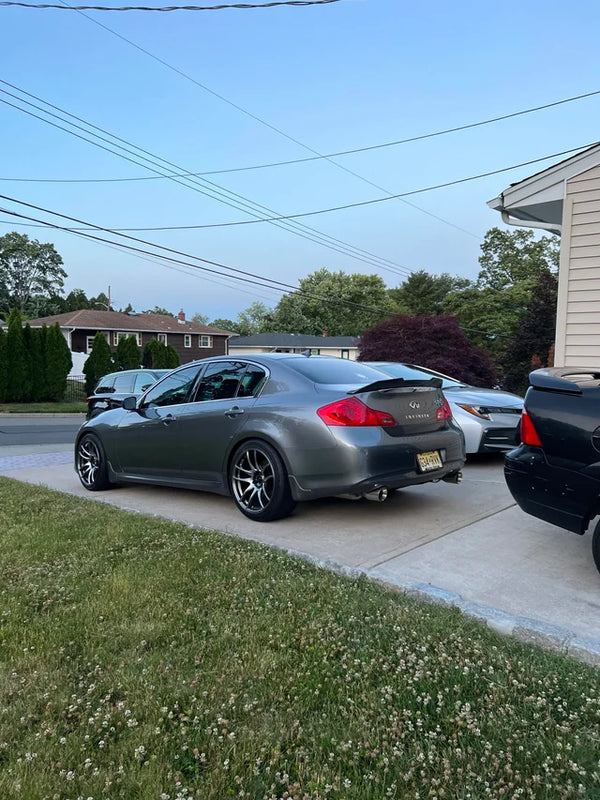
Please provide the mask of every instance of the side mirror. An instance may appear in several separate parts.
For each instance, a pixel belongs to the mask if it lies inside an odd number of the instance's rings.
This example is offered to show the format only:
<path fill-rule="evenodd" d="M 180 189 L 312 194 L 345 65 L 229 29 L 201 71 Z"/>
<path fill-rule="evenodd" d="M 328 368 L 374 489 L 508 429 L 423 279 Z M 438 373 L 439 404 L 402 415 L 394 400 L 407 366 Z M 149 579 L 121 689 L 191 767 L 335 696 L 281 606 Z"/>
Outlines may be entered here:
<path fill-rule="evenodd" d="M 123 409 L 128 411 L 137 409 L 137 398 L 134 396 L 128 396 L 123 399 L 122 405 Z"/>

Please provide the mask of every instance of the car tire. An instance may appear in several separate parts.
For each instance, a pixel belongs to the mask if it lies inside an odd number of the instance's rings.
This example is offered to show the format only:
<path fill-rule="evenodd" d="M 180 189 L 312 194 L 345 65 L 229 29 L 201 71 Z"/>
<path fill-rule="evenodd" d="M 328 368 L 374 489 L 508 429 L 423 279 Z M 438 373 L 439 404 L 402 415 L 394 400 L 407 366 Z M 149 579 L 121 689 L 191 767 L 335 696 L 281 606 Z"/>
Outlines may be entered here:
<path fill-rule="evenodd" d="M 599 519 L 594 529 L 592 540 L 592 552 L 595 564 L 598 571 L 600 572 L 600 521 Z"/>
<path fill-rule="evenodd" d="M 272 446 L 260 440 L 250 440 L 239 446 L 231 459 L 229 471 L 229 484 L 231 493 L 238 508 L 246 517 L 256 521 L 267 522 L 283 518 L 291 514 L 296 504 L 292 497 L 287 472 L 280 456 Z"/>
<path fill-rule="evenodd" d="M 107 489 L 111 486 L 108 474 L 108 463 L 103 446 L 97 436 L 90 434 L 83 434 L 77 445 L 75 461 L 77 473 L 82 484 L 88 491 L 99 491 Z"/>

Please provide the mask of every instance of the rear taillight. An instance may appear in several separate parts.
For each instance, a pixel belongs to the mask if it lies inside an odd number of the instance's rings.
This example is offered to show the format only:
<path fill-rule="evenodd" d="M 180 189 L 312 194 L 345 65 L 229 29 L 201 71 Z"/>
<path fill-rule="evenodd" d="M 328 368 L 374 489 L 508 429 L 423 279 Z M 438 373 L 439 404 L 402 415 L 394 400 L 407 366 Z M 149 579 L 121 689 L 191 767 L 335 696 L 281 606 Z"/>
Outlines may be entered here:
<path fill-rule="evenodd" d="M 524 444 L 533 446 L 542 447 L 542 444 L 530 416 L 525 408 L 524 408 L 522 413 L 520 427 L 521 442 Z"/>
<path fill-rule="evenodd" d="M 452 417 L 452 412 L 448 402 L 444 396 L 442 405 L 437 409 L 436 414 L 436 420 L 441 421 Z"/>
<path fill-rule="evenodd" d="M 396 425 L 395 419 L 390 414 L 372 409 L 357 398 L 353 397 L 339 400 L 316 410 L 319 417 L 329 426 L 382 426 L 387 427 Z"/>

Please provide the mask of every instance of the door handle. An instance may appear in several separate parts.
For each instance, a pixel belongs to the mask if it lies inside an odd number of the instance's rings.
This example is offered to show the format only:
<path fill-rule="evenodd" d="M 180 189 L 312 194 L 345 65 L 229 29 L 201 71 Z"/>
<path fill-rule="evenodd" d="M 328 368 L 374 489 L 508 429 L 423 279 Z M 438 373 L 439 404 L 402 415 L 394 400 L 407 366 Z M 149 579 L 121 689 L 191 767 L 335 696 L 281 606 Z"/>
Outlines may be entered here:
<path fill-rule="evenodd" d="M 224 414 L 230 418 L 234 418 L 245 413 L 243 412 L 245 411 L 237 406 L 233 406 L 232 408 L 228 409 Z"/>
<path fill-rule="evenodd" d="M 170 414 L 166 414 L 162 419 L 163 424 L 167 426 L 171 424 L 177 418 Z"/>

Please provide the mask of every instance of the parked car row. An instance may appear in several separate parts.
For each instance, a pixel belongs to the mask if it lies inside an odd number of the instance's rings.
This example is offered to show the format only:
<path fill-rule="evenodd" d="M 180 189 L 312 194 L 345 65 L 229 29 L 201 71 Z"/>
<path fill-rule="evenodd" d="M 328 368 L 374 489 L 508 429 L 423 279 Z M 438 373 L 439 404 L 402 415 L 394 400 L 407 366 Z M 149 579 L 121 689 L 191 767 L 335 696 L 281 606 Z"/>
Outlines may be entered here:
<path fill-rule="evenodd" d="M 139 396 L 132 394 L 122 399 L 121 405 L 90 416 L 79 431 L 75 445 L 75 466 L 83 486 L 95 492 L 120 482 L 136 482 L 192 488 L 232 496 L 240 511 L 252 520 L 269 521 L 289 515 L 297 502 L 335 495 L 364 496 L 381 500 L 396 488 L 440 480 L 458 483 L 465 458 L 464 435 L 454 420 L 439 377 L 394 378 L 367 364 L 322 356 L 276 353 L 244 357 L 214 357 L 186 365 L 164 376 Z"/>
<path fill-rule="evenodd" d="M 93 492 L 120 482 L 156 483 L 231 495 L 241 512 L 255 521 L 268 521 L 288 516 L 297 502 L 335 495 L 383 500 L 392 489 L 434 481 L 459 482 L 466 454 L 506 451 L 504 472 L 508 488 L 523 512 L 581 535 L 594 523 L 592 553 L 600 572 L 600 370 L 587 367 L 549 368 L 533 371 L 525 399 L 503 391 L 473 387 L 426 368 L 393 362 L 355 362 L 327 357 L 289 354 L 265 354 L 241 358 L 216 357 L 189 364 L 176 370 L 134 370 L 106 375 L 88 400 L 88 418 L 77 435 L 74 464 L 83 485 Z"/>

